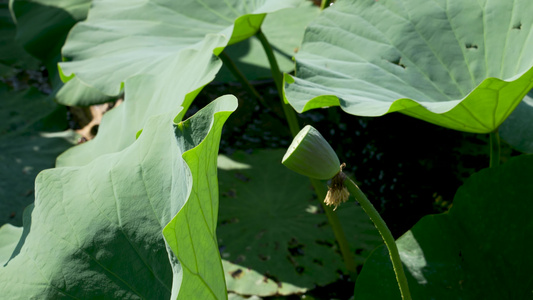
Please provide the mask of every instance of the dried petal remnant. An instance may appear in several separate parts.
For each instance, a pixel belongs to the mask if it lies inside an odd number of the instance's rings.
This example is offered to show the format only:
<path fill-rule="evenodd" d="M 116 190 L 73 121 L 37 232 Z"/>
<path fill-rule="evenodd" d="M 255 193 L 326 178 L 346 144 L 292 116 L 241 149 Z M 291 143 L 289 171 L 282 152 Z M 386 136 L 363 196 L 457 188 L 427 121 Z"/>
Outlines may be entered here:
<path fill-rule="evenodd" d="M 339 205 L 347 201 L 350 195 L 347 189 L 344 185 L 344 182 L 347 176 L 341 170 L 346 166 L 344 162 L 340 167 L 340 172 L 332 178 L 330 187 L 329 188 L 325 200 L 324 198 L 324 203 L 329 206 L 334 206 L 335 211 Z"/>

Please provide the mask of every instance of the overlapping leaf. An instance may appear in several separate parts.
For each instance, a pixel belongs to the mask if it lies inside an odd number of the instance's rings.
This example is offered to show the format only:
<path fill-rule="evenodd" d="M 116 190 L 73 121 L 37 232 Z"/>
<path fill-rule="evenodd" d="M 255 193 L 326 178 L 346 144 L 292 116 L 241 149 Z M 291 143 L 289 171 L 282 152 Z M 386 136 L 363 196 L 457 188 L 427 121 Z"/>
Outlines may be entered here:
<path fill-rule="evenodd" d="M 143 94 L 136 99 L 136 104 L 126 102 L 108 115 L 101 125 L 97 138 L 92 142 L 67 152 L 59 158 L 58 165 L 82 165 L 103 154 L 121 150 L 133 141 L 137 132 L 142 129 L 145 121 L 152 115 L 161 113 L 180 105 L 187 108 L 202 87 L 212 81 L 222 64 L 212 53 L 221 51 L 228 43 L 237 42 L 252 35 L 259 27 L 266 13 L 290 6 L 295 1 L 256 1 L 252 3 L 238 1 L 228 2 L 212 1 L 208 2 L 184 1 L 95 1 L 87 21 L 78 24 L 72 31 L 62 53 L 75 61 L 61 64 L 62 71 L 69 75 L 73 74 L 89 86 L 93 86 L 110 95 L 116 95 L 120 92 L 123 81 L 137 74 L 147 74 L 151 76 L 151 80 L 145 82 L 142 89 L 137 86 L 125 86 L 126 99 L 129 88 L 134 88 Z M 89 104 L 91 100 L 84 99 L 84 104 Z M 221 17 L 225 14 L 231 17 Z"/>
<path fill-rule="evenodd" d="M 179 265 L 168 251 L 161 230 L 185 204 L 190 194 L 201 199 L 201 205 L 216 207 L 217 195 L 213 191 L 201 189 L 203 178 L 216 172 L 216 164 L 198 166 L 198 162 L 216 160 L 221 126 L 230 113 L 236 108 L 236 99 L 230 95 L 214 102 L 195 116 L 176 127 L 172 124 L 175 115 L 172 111 L 150 118 L 138 140 L 120 152 L 101 156 L 85 166 L 56 168 L 42 172 L 37 178 L 35 207 L 31 213 L 31 223 L 26 225 L 21 247 L 5 265 L 0 268 L 0 289 L 3 297 L 10 299 L 51 298 L 69 297 L 78 298 L 107 298 L 158 299 L 169 298 L 172 290 L 179 291 L 182 276 L 184 290 L 195 288 L 188 285 Z M 184 236 L 204 244 L 213 238 L 197 229 L 193 220 L 189 224 L 192 231 Z M 225 287 L 222 272 L 205 274 L 199 271 L 200 276 L 212 276 L 206 281 L 210 286 Z M 186 261 L 194 258 L 194 253 L 178 253 Z M 204 254 L 218 257 L 218 250 L 213 252 L 206 248 Z M 197 263 L 204 268 L 207 261 L 201 260 Z M 216 298 L 223 298 L 221 294 L 217 291 Z M 143 78 L 135 78 L 139 84 Z M 189 241 L 177 240 L 185 244 Z"/>
<path fill-rule="evenodd" d="M 124 103 L 105 114 L 100 125 L 98 134 L 94 140 L 71 149 L 59 156 L 57 166 L 76 165 L 83 165 L 104 154 L 120 151 L 135 141 L 136 133 L 143 128 L 146 121 L 152 116 L 167 112 L 171 110 L 178 114 L 180 105 L 188 106 L 197 94 L 202 86 L 208 83 L 220 66 L 218 62 L 213 61 L 211 51 L 220 42 L 221 36 L 211 36 L 202 43 L 198 44 L 198 49 L 191 48 L 178 53 L 175 57 L 175 64 L 180 66 L 178 70 L 173 70 L 170 66 L 159 74 L 167 80 L 160 81 L 161 77 L 150 75 L 142 76 L 142 80 L 136 77 L 125 84 L 125 99 Z M 181 121 L 184 111 L 176 120 Z"/>
<path fill-rule="evenodd" d="M 531 198 L 533 191 L 531 183 L 533 179 L 533 156 L 522 156 L 511 160 L 497 168 L 486 169 L 472 176 L 458 191 L 454 199 L 454 205 L 448 213 L 425 217 L 397 241 L 400 254 L 405 267 L 413 299 L 530 299 L 533 286 L 530 271 L 533 266 L 533 262 L 530 258 L 529 242 L 532 238 L 533 226 L 530 215 L 533 205 Z M 400 295 L 386 247 L 379 247 L 370 255 L 358 279 L 355 291 L 355 299 L 399 299 Z"/>
<path fill-rule="evenodd" d="M 239 294 L 265 296 L 294 294 L 331 283 L 338 279 L 338 272 L 342 273 L 345 268 L 338 250 L 332 230 L 324 213 L 320 213 L 320 203 L 313 195 L 311 184 L 307 178 L 290 171 L 280 163 L 286 150 L 260 150 L 250 154 L 239 152 L 234 153 L 231 158 L 223 157 L 219 160 L 219 170 L 221 197 L 220 219 L 218 233 L 228 290 Z M 355 205 L 340 206 L 338 211 L 339 218 L 358 264 L 362 265 L 366 256 L 382 241 L 376 229 L 362 210 Z"/>
<path fill-rule="evenodd" d="M 183 273 L 183 279 L 179 293 L 176 289 L 180 287 L 176 282 L 173 286 L 173 299 L 177 294 L 180 299 L 225 299 L 227 295 L 222 266 L 220 258 L 216 233 L 218 214 L 218 183 L 216 166 L 218 149 L 222 127 L 230 112 L 237 108 L 235 96 L 210 106 L 212 106 L 211 111 L 215 112 L 215 118 L 205 112 L 196 114 L 193 119 L 177 124 L 182 133 L 177 138 L 182 147 L 188 151 L 182 154 L 192 173 L 192 188 L 187 202 L 169 224 L 164 228 L 163 233 L 168 244 L 179 260 Z M 203 137 L 209 133 L 208 139 Z M 207 132 L 210 127 L 211 132 Z"/>
<path fill-rule="evenodd" d="M 296 77 L 285 76 L 285 92 L 288 100 L 298 112 L 320 107 L 337 105 L 350 114 L 365 116 L 377 116 L 396 111 L 439 125 L 458 130 L 483 133 L 495 130 L 512 111 L 533 86 L 533 34 L 533 2 L 528 0 L 502 1 L 495 0 L 473 1 L 450 0 L 426 1 L 363 0 L 357 1 L 344 0 L 337 2 L 312 23 L 307 29 L 301 51 L 296 56 Z"/>
<path fill-rule="evenodd" d="M 157 76 L 159 80 L 171 85 L 176 83 L 173 74 L 182 68 L 179 57 L 183 50 L 203 42 L 206 35 L 215 34 L 221 36 L 219 43 L 204 51 L 217 54 L 221 52 L 226 45 L 241 41 L 253 35 L 260 27 L 266 13 L 293 6 L 301 1 L 296 0 L 226 1 L 209 0 L 205 1 L 171 1 L 167 0 L 137 1 L 125 0 L 103 1 L 94 1 L 87 21 L 79 24 L 74 28 L 63 50 L 63 55 L 74 61 L 59 64 L 65 81 L 74 75 L 87 85 L 94 87 L 108 95 L 115 96 L 120 93 L 122 81 L 137 74 L 151 74 Z"/>

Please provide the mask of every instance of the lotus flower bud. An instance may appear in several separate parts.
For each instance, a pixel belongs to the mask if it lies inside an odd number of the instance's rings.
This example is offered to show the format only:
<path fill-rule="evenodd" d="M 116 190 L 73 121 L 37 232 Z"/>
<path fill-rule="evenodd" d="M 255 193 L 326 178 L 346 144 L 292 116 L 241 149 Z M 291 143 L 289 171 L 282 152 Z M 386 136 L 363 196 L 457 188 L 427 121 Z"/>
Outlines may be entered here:
<path fill-rule="evenodd" d="M 307 125 L 296 135 L 283 158 L 282 163 L 287 167 L 293 171 L 311 178 L 323 180 L 328 180 L 334 177 L 339 171 L 340 162 L 336 154 L 330 145 L 314 127 Z"/>

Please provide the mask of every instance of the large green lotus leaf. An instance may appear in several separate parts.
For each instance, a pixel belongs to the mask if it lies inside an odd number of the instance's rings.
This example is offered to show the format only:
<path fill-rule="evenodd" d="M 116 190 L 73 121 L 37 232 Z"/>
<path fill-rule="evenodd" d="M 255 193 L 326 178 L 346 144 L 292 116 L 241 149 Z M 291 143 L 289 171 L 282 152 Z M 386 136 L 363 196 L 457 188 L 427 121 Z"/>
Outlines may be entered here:
<path fill-rule="evenodd" d="M 302 47 L 296 56 L 296 73 L 298 77 L 285 76 L 285 96 L 298 112 L 320 107 L 338 105 L 347 113 L 363 116 L 377 116 L 396 111 L 442 126 L 462 131 L 484 133 L 494 131 L 513 110 L 533 85 L 533 41 L 531 33 L 533 29 L 533 2 L 529 0 L 504 1 L 494 0 L 471 1 L 453 0 L 423 1 L 370 0 L 352 1 L 347 0 L 336 2 L 308 26 Z"/>
<path fill-rule="evenodd" d="M 64 131 L 67 127 L 66 112 L 64 108 L 58 107 L 50 96 L 43 94 L 34 88 L 23 91 L 10 91 L 6 85 L 0 84 L 0 91 L 0 149 L 0 225 L 8 222 L 17 225 L 22 225 L 22 213 L 25 207 L 34 201 L 34 179 L 41 170 L 53 167 L 57 156 L 72 145 L 71 141 L 73 136 L 73 131 Z"/>
<path fill-rule="evenodd" d="M 182 144 L 182 148 L 187 150 L 183 156 L 193 174 L 198 174 L 192 178 L 192 188 L 187 202 L 169 224 L 164 228 L 163 233 L 168 244 L 180 262 L 183 273 L 183 280 L 181 286 L 175 282 L 173 286 L 173 298 L 186 299 L 225 299 L 227 295 L 223 272 L 216 235 L 218 208 L 217 155 L 223 123 L 237 107 L 237 100 L 232 96 L 232 101 L 227 100 L 223 102 L 216 103 L 211 110 L 217 112 L 214 120 L 211 114 L 203 113 L 197 113 L 196 118 L 183 122 L 178 123 L 178 127 L 181 131 L 178 141 Z M 209 128 L 213 133 L 205 132 Z M 203 137 L 209 133 L 208 139 Z"/>
<path fill-rule="evenodd" d="M 162 76 L 172 72 L 180 72 L 179 57 L 184 50 L 203 42 L 206 36 L 214 34 L 221 37 L 218 44 L 211 49 L 203 50 L 218 55 L 226 45 L 241 41 L 253 35 L 259 28 L 267 13 L 294 6 L 301 0 L 270 0 L 250 1 L 232 0 L 228 1 L 208 0 L 204 1 L 136 0 L 125 0 L 103 1 L 94 1 L 87 20 L 76 25 L 73 29 L 62 51 L 64 56 L 74 61 L 59 64 L 64 82 L 74 75 L 89 86 L 95 87 L 106 95 L 115 96 L 121 92 L 121 83 L 128 78 L 138 74 L 152 74 L 169 85 L 177 84 L 176 76 Z"/>
<path fill-rule="evenodd" d="M 236 107 L 236 99 L 232 96 L 226 96 L 213 102 L 190 119 L 176 126 L 173 121 L 175 116 L 171 111 L 150 118 L 137 141 L 120 152 L 101 156 L 85 166 L 56 168 L 41 172 L 36 181 L 36 198 L 30 223 L 25 222 L 25 229 L 20 242 L 11 258 L 0 270 L 0 289 L 5 299 L 56 298 L 103 299 L 169 299 L 172 290 L 179 290 L 182 277 L 184 290 L 191 287 L 185 285 L 188 274 L 183 274 L 180 266 L 166 246 L 161 230 L 187 202 L 189 196 L 215 206 L 218 196 L 205 189 L 197 190 L 196 185 L 203 186 L 206 178 L 215 182 L 216 164 L 198 166 L 198 162 L 216 160 L 221 124 Z M 178 244 L 188 244 L 190 237 L 201 242 L 210 242 L 213 238 L 195 230 L 196 218 L 204 219 L 201 215 L 191 216 L 190 228 L 194 230 L 187 240 L 177 240 Z M 210 285 L 225 286 L 222 273 L 204 274 L 206 260 L 199 260 L 200 276 L 210 277 Z M 182 258 L 191 259 L 186 252 Z M 219 255 L 217 251 L 210 254 L 215 257 Z"/>
<path fill-rule="evenodd" d="M 472 176 L 457 192 L 454 199 L 454 204 L 449 213 L 427 216 L 421 220 L 409 231 L 397 240 L 399 251 L 406 270 L 413 299 L 530 299 L 533 291 L 533 281 L 530 275 L 533 264 L 530 247 L 533 236 L 533 224 L 531 220 L 533 185 L 533 156 L 524 155 L 513 159 L 497 168 L 486 169 Z M 386 248 L 380 247 L 373 252 L 365 263 L 356 284 L 355 299 L 400 299 L 400 295 Z"/>
<path fill-rule="evenodd" d="M 9 9 L 7 0 L 2 0 L 0 3 L 0 54 L 1 52 L 0 63 L 14 67 L 28 69 L 37 69 L 37 61 L 31 57 L 28 53 L 26 53 L 21 45 L 15 41 L 16 30 L 16 26 Z"/>
<path fill-rule="evenodd" d="M 142 89 L 137 82 L 129 86 L 125 85 L 126 99 L 129 89 L 139 90 L 143 96 L 136 99 L 136 104 L 126 102 L 105 116 L 95 140 L 67 152 L 58 158 L 58 165 L 82 165 L 103 154 L 118 151 L 135 141 L 135 134 L 143 127 L 144 121 L 152 115 L 161 113 L 180 105 L 187 108 L 202 87 L 212 81 L 221 66 L 221 62 L 213 54 L 214 49 L 220 49 L 228 43 L 228 37 L 222 34 L 200 34 L 195 30 L 175 30 L 175 26 L 189 22 L 185 28 L 195 28 L 192 24 L 199 23 L 184 15 L 181 15 L 158 4 L 147 2 L 142 5 L 131 0 L 118 7 L 115 2 L 96 2 L 88 21 L 78 24 L 71 34 L 70 45 L 78 49 L 80 61 L 65 64 L 65 66 L 79 66 L 82 73 L 86 71 L 104 86 L 120 91 L 120 82 L 136 73 L 149 73 L 153 77 L 149 82 L 145 82 Z M 259 18 L 262 22 L 264 14 L 243 16 L 235 21 L 237 25 L 215 26 L 219 30 L 233 30 L 233 38 L 242 37 L 244 32 L 259 27 L 244 25 Z M 275 1 L 257 3 L 256 11 L 266 11 L 279 9 L 290 4 L 289 2 L 281 4 Z M 73 102 L 90 104 L 91 99 L 87 101 L 78 98 Z M 180 37 L 175 34 L 187 34 L 191 37 Z M 102 44 L 90 39 L 103 39 Z M 186 2 L 174 2 L 174 5 L 182 5 Z M 169 22 L 160 23 L 166 18 L 170 18 Z M 104 25 L 111 29 L 102 31 Z M 137 64 L 135 70 L 127 69 Z M 150 15 L 145 12 L 154 10 Z M 158 22 L 149 20 L 154 17 Z M 105 70 L 110 66 L 114 70 Z M 209 13 L 203 18 L 209 18 Z M 247 3 L 243 2 L 238 7 Z"/>
<path fill-rule="evenodd" d="M 228 289 L 239 294 L 265 296 L 280 294 L 285 295 L 304 292 L 318 285 L 326 285 L 339 279 L 339 272 L 344 272 L 345 268 L 331 228 L 325 215 L 321 210 L 319 201 L 314 196 L 312 186 L 307 178 L 290 171 L 280 163 L 286 150 L 259 150 L 252 153 L 236 152 L 230 157 L 220 156 L 219 161 L 219 178 L 221 195 L 218 234 Z M 363 211 L 353 204 L 340 206 L 337 212 L 357 262 L 360 266 L 371 250 L 383 242 L 373 225 Z"/>
<path fill-rule="evenodd" d="M 83 165 L 104 154 L 120 151 L 135 141 L 137 132 L 143 128 L 146 121 L 152 116 L 174 110 L 178 115 L 180 104 L 187 108 L 201 88 L 213 78 L 220 67 L 220 61 L 213 59 L 212 49 L 218 45 L 223 37 L 216 35 L 211 35 L 205 39 L 203 43 L 196 44 L 197 48 L 188 48 L 175 55 L 173 64 L 180 66 L 178 70 L 170 68 L 162 69 L 159 76 L 147 75 L 133 77 L 125 83 L 125 102 L 105 114 L 99 127 L 98 134 L 94 140 L 75 147 L 64 153 L 58 158 L 57 165 L 64 166 Z M 171 85 L 167 80 L 161 82 L 160 78 L 173 79 Z M 181 120 L 184 111 L 183 109 L 177 121 Z"/>
<path fill-rule="evenodd" d="M 261 26 L 261 30 L 267 38 L 273 49 L 275 57 L 282 72 L 292 72 L 294 69 L 294 62 L 292 58 L 299 49 L 302 42 L 304 31 L 308 23 L 314 19 L 318 15 L 320 11 L 319 7 L 314 5 L 310 1 L 302 0 L 297 7 L 281 10 L 268 14 Z M 248 80 L 252 80 L 268 78 L 272 76 L 269 63 L 264 50 L 258 38 L 253 36 L 248 39 L 239 43 L 228 46 L 224 51 L 232 60 Z M 223 67 L 217 75 L 215 80 L 222 81 L 235 81 L 235 77 L 231 74 L 227 68 Z"/>
<path fill-rule="evenodd" d="M 501 137 L 514 148 L 522 152 L 529 153 L 533 153 L 533 122 L 532 124 L 533 116 L 533 92 L 530 92 L 517 107 L 509 117 L 502 124 L 499 128 L 499 132 Z"/>

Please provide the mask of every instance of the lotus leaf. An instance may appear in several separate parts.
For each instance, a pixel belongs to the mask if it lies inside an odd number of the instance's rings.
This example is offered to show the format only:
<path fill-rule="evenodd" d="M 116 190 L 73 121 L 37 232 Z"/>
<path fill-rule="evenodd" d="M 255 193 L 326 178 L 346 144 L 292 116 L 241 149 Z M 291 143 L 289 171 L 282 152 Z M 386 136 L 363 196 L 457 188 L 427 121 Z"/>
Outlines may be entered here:
<path fill-rule="evenodd" d="M 533 229 L 530 214 L 533 204 L 531 200 L 533 173 L 533 156 L 519 156 L 496 168 L 485 169 L 472 176 L 456 193 L 451 210 L 447 213 L 427 216 L 422 219 L 409 231 L 396 241 L 408 277 L 409 285 L 413 299 L 526 299 L 531 297 L 533 282 L 529 276 L 533 263 L 530 257 L 529 243 Z M 356 284 L 355 299 L 399 299 L 400 295 L 387 251 L 383 246 L 373 252 L 366 262 Z"/>
<path fill-rule="evenodd" d="M 318 15 L 320 11 L 318 7 L 311 4 L 310 1 L 300 1 L 299 6 L 293 8 L 285 9 L 268 14 L 261 26 L 262 31 L 268 39 L 273 48 L 276 59 L 282 72 L 292 72 L 294 69 L 294 62 L 292 58 L 299 50 L 303 37 L 304 31 L 308 23 L 314 19 Z M 271 78 L 270 66 L 260 41 L 254 35 L 248 39 L 225 48 L 225 51 L 248 80 L 253 80 Z M 229 72 L 227 68 L 223 67 L 217 75 L 215 81 L 235 81 L 234 76 Z"/>
<path fill-rule="evenodd" d="M 230 157 L 222 156 L 219 160 L 219 171 L 221 199 L 218 233 L 228 290 L 245 295 L 272 296 L 277 294 L 284 295 L 304 292 L 318 285 L 322 286 L 338 280 L 338 272 L 343 272 L 344 266 L 331 228 L 319 202 L 314 195 L 309 179 L 290 171 L 280 163 L 286 150 L 257 150 L 250 154 L 238 151 Z M 366 256 L 376 246 L 382 243 L 381 237 L 361 208 L 353 204 L 342 206 L 337 210 L 339 218 L 358 264 L 362 264 Z"/>
<path fill-rule="evenodd" d="M 63 49 L 63 55 L 71 61 L 59 64 L 63 79 L 67 81 L 75 75 L 84 83 L 101 91 L 106 95 L 115 96 L 119 95 L 123 82 L 128 78 L 138 74 L 150 74 L 169 85 L 176 84 L 176 75 L 183 67 L 180 57 L 186 48 L 198 48 L 198 44 L 203 42 L 207 35 L 219 35 L 218 43 L 211 48 L 202 50 L 218 55 L 224 47 L 246 39 L 254 34 L 260 27 L 266 13 L 295 6 L 300 0 L 225 1 L 211 0 L 207 1 L 127 0 L 103 1 L 94 1 L 87 21 L 80 23 L 74 27 Z M 203 85 L 212 80 L 215 73 Z"/>
<path fill-rule="evenodd" d="M 533 41 L 531 34 L 533 27 L 533 2 L 528 0 L 506 1 L 493 0 L 473 1 L 452 0 L 424 1 L 367 0 L 357 1 L 338 1 L 308 26 L 301 49 L 296 56 L 296 77 L 285 75 L 285 94 L 288 101 L 299 112 L 320 107 L 337 105 L 350 114 L 362 116 L 378 116 L 397 111 L 442 126 L 457 130 L 480 133 L 492 132 L 505 120 L 533 85 Z"/>
<path fill-rule="evenodd" d="M 36 201 L 29 222 L 25 222 L 20 246 L 8 262 L 0 268 L 0 287 L 3 297 L 10 299 L 53 298 L 67 297 L 80 298 L 168 298 L 172 292 L 188 293 L 197 287 L 187 284 L 189 274 L 184 274 L 172 251 L 166 245 L 161 231 L 172 218 L 192 201 L 216 209 L 217 195 L 212 189 L 203 189 L 205 177 L 216 182 L 216 177 L 208 176 L 216 172 L 216 164 L 198 165 L 202 161 L 216 160 L 221 127 L 230 112 L 236 108 L 236 98 L 227 95 L 217 100 L 186 121 L 173 125 L 174 113 L 170 112 L 150 118 L 138 139 L 133 144 L 119 152 L 99 157 L 87 165 L 76 167 L 61 167 L 40 172 L 36 181 Z M 199 274 L 215 291 L 215 299 L 226 298 L 223 273 L 213 273 L 211 264 L 205 274 L 207 260 L 198 260 Z M 189 222 L 191 233 L 181 233 L 177 243 L 186 245 L 191 239 L 200 243 L 208 243 L 214 239 L 197 228 L 195 219 L 205 220 L 196 214 Z M 196 257 L 189 252 L 177 253 L 186 262 Z M 201 254 L 210 254 L 215 261 L 219 254 L 206 247 Z M 211 217 L 217 213 L 213 209 Z"/>

